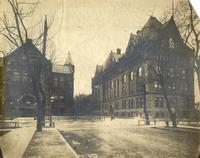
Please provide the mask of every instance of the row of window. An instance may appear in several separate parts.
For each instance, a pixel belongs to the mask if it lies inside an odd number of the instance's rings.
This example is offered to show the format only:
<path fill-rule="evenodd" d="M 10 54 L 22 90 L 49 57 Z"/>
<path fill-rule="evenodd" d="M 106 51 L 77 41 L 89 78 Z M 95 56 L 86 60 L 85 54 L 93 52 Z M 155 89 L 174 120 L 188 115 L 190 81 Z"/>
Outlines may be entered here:
<path fill-rule="evenodd" d="M 177 90 L 177 86 L 175 82 L 171 82 L 171 83 L 167 85 L 167 88 L 170 90 Z M 180 83 L 180 90 L 183 91 L 188 91 L 188 84 L 186 83 Z M 154 88 L 159 89 L 163 88 L 162 87 L 161 84 L 157 81 L 154 81 Z"/>
<path fill-rule="evenodd" d="M 55 87 L 64 87 L 64 77 L 55 77 L 53 78 L 54 86 Z"/>
<path fill-rule="evenodd" d="M 143 99 L 142 97 L 138 97 L 134 99 L 122 100 L 122 105 L 121 109 L 132 109 L 143 108 Z M 154 97 L 154 107 L 159 108 L 163 108 L 165 107 L 164 98 L 162 97 Z M 108 111 L 112 109 L 113 110 L 119 110 L 120 108 L 119 102 L 114 102 L 114 106 L 110 105 L 111 106 L 105 105 L 105 111 Z M 169 97 L 171 98 L 168 98 L 168 101 L 170 105 L 176 105 L 177 103 L 177 98 L 173 97 Z"/>
<path fill-rule="evenodd" d="M 8 74 L 8 77 L 14 81 L 18 82 L 21 81 L 25 81 L 23 82 L 30 80 L 28 76 L 28 73 L 26 72 L 19 72 L 15 71 L 11 74 Z"/>
<path fill-rule="evenodd" d="M 142 117 L 142 112 L 116 112 L 115 111 L 114 116 L 118 116 L 121 117 L 119 116 L 124 117 Z M 155 112 L 154 115 L 155 118 L 164 118 L 165 116 L 164 112 Z"/>
<path fill-rule="evenodd" d="M 59 103 L 64 103 L 64 96 L 54 96 L 54 100 L 51 101 L 55 104 L 53 105 L 55 105 Z"/>
<path fill-rule="evenodd" d="M 114 94 L 110 94 L 111 95 L 110 98 L 116 98 L 117 96 L 117 90 L 116 90 L 118 86 L 118 80 L 114 80 L 116 81 L 110 81 L 110 82 L 106 84 L 106 98 L 109 98 L 109 93 L 110 90 L 111 92 L 113 88 L 115 90 Z M 126 95 L 127 91 L 126 88 L 125 83 L 127 83 L 127 74 L 124 74 L 122 78 L 122 94 L 123 96 Z M 168 75 L 168 76 L 172 78 L 175 77 L 175 69 L 173 68 L 169 68 Z M 139 67 L 137 71 L 137 77 L 142 77 L 143 75 L 143 71 L 142 67 Z M 180 87 L 181 91 L 187 91 L 188 89 L 188 85 L 184 83 L 182 83 Z M 177 88 L 175 84 L 176 83 L 172 83 L 168 85 L 168 89 L 171 90 L 176 90 Z M 161 89 L 162 88 L 160 83 L 158 81 L 154 81 L 154 88 L 159 89 Z M 187 73 L 186 74 L 186 69 L 182 69 L 181 73 L 181 77 L 182 79 L 186 79 Z M 129 75 L 129 79 L 130 81 L 134 80 L 134 73 L 132 70 Z M 129 87 L 129 91 L 132 92 L 133 92 L 135 87 L 134 88 L 133 84 L 130 84 Z"/>

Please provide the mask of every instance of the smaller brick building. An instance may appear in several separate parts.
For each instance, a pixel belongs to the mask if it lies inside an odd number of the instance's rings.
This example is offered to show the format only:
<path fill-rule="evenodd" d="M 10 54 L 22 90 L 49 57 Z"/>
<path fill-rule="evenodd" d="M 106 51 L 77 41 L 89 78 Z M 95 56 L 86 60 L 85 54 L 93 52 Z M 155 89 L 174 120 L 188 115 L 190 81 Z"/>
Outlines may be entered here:
<path fill-rule="evenodd" d="M 58 115 L 71 114 L 73 110 L 73 106 L 74 104 L 73 100 L 74 88 L 74 74 L 75 68 L 72 61 L 70 54 L 69 52 L 68 55 L 64 65 L 57 65 L 53 64 L 52 67 L 52 89 L 51 87 L 52 91 L 51 97 L 52 95 L 54 98 L 53 107 L 52 105 L 53 114 Z"/>

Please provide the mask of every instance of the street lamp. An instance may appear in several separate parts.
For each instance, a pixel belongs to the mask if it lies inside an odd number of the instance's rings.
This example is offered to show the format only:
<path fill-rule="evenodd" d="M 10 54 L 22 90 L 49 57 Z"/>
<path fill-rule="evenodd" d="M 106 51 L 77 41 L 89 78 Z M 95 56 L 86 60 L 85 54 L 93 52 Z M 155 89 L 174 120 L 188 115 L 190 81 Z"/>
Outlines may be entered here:
<path fill-rule="evenodd" d="M 53 124 L 52 123 L 52 105 L 54 101 L 55 98 L 52 96 L 50 98 L 51 105 L 50 106 L 50 121 L 49 126 L 53 127 L 52 126 Z"/>

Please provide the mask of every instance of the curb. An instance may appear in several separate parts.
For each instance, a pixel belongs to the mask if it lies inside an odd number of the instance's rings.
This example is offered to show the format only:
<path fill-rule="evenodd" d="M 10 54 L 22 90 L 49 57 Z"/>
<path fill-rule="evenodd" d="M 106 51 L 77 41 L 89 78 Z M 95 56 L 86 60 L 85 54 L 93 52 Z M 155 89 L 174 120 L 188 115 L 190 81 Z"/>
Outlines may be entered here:
<path fill-rule="evenodd" d="M 57 128 L 56 130 L 61 138 L 65 143 L 69 149 L 74 155 L 76 158 L 80 158 L 73 148 L 70 146 L 61 134 L 58 130 Z"/>

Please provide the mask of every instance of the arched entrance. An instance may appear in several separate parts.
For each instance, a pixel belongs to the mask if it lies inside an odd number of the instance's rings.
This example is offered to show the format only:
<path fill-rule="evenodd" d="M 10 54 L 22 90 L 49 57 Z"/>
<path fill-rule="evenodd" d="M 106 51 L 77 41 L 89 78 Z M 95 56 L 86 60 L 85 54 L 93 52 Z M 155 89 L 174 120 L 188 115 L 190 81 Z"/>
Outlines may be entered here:
<path fill-rule="evenodd" d="M 35 96 L 34 96 L 31 94 L 25 94 L 21 96 L 18 100 L 20 107 L 19 105 L 20 115 L 22 116 L 29 117 L 33 117 L 35 115 L 36 107 L 36 100 Z"/>

